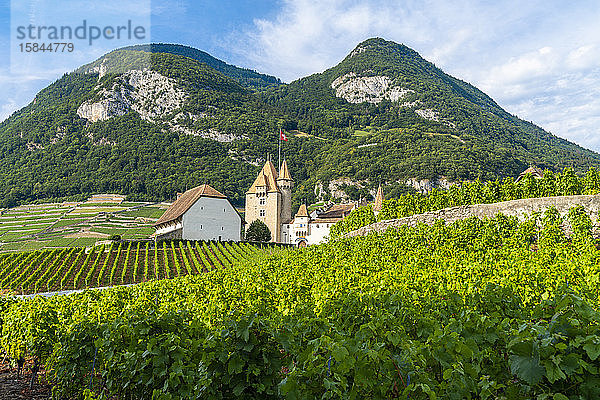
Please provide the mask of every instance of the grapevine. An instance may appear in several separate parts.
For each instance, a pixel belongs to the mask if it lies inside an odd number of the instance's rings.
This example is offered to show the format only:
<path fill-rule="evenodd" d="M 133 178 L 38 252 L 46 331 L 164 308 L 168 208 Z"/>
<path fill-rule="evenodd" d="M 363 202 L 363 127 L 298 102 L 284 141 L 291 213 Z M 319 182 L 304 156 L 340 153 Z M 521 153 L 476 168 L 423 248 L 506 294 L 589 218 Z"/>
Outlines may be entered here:
<path fill-rule="evenodd" d="M 600 358 L 600 307 L 598 251 L 592 233 L 593 221 L 579 209 L 571 209 L 565 220 L 553 210 L 522 221 L 501 215 L 486 219 L 470 218 L 451 224 L 405 226 L 365 237 L 344 238 L 304 249 L 259 248 L 245 244 L 217 243 L 163 243 L 164 255 L 175 246 L 174 259 L 218 265 L 228 255 L 234 266 L 122 288 L 86 292 L 73 296 L 37 297 L 0 304 L 0 345 L 11 360 L 26 355 L 42 362 L 57 396 L 74 399 L 90 388 L 90 361 L 97 357 L 96 372 L 101 379 L 91 381 L 91 389 L 107 398 L 151 398 L 167 392 L 172 399 L 236 397 L 253 398 L 407 398 L 416 399 L 439 398 L 516 398 L 599 398 L 596 367 Z M 47 253 L 37 252 L 22 264 L 22 270 L 47 260 Z M 571 225 L 570 237 L 555 229 L 565 222 Z"/>
<path fill-rule="evenodd" d="M 163 242 L 163 249 L 162 247 L 163 253 L 163 258 L 164 264 L 165 276 L 168 280 L 171 276 L 171 271 L 168 258 L 167 251 L 167 247 L 166 242 Z"/>
<path fill-rule="evenodd" d="M 114 242 L 112 242 L 105 257 L 101 268 L 99 272 L 97 277 L 96 284 L 99 288 L 102 284 L 102 283 L 104 276 L 109 264 L 110 258 L 113 252 L 114 246 Z M 113 261 L 113 263 L 115 263 L 116 264 L 117 263 Z"/>
<path fill-rule="evenodd" d="M 85 249 L 81 248 L 77 253 L 77 255 L 75 259 L 63 277 L 60 282 L 60 289 L 62 290 L 65 288 L 69 278 L 74 271 L 80 259 L 85 253 Z"/>
<path fill-rule="evenodd" d="M 120 279 L 121 284 L 125 283 L 125 279 L 129 264 L 129 260 L 132 246 L 132 243 L 130 242 L 127 247 L 124 263 L 122 267 Z"/>
<path fill-rule="evenodd" d="M 134 283 L 137 282 L 138 271 L 139 267 L 139 262 L 140 250 L 141 242 L 139 242 L 138 241 L 137 246 L 135 253 L 135 258 L 133 271 L 133 275 L 132 279 Z"/>

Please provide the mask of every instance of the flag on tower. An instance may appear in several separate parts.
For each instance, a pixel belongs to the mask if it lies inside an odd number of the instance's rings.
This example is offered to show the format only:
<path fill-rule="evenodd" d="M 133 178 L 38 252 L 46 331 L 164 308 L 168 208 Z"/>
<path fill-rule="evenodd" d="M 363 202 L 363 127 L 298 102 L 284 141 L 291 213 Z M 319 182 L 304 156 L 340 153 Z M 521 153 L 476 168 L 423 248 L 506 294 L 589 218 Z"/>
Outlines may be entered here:
<path fill-rule="evenodd" d="M 280 130 L 280 140 L 284 141 L 288 141 L 288 139 L 286 135 L 282 130 L 281 128 Z"/>

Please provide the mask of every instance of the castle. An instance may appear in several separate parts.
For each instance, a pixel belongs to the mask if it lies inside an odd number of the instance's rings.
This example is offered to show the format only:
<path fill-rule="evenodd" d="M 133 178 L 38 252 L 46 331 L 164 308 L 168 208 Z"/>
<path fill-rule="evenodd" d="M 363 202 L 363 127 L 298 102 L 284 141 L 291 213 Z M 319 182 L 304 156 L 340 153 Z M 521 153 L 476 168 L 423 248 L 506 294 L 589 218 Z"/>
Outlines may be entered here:
<path fill-rule="evenodd" d="M 292 204 L 292 190 L 294 183 L 285 160 L 282 163 L 278 172 L 272 162 L 268 160 L 247 192 L 246 197 L 245 220 L 249 223 L 255 220 L 260 220 L 265 223 L 270 230 L 273 242 L 293 244 L 303 246 L 323 242 L 328 237 L 330 228 L 345 217 L 357 207 L 357 203 L 341 204 L 334 204 L 322 210 L 314 210 L 310 214 L 305 204 L 301 205 L 293 219 L 291 212 Z M 380 186 L 375 204 L 381 204 L 383 200 L 383 193 Z"/>
<path fill-rule="evenodd" d="M 287 224 L 292 220 L 291 211 L 292 190 L 294 182 L 289 172 L 286 161 L 284 160 L 278 173 L 272 162 L 268 160 L 260 172 L 252 185 L 246 193 L 245 220 L 251 222 L 255 220 L 259 220 L 265 223 L 270 230 L 273 242 L 287 242 L 282 236 L 282 224 Z"/>

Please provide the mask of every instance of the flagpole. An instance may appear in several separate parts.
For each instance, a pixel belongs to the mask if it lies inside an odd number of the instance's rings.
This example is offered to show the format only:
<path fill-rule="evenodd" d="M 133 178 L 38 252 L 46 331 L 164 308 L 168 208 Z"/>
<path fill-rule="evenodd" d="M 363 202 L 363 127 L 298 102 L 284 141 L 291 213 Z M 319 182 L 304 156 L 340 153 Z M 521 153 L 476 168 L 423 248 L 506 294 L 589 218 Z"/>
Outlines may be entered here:
<path fill-rule="evenodd" d="M 279 137 L 278 146 L 278 163 L 277 168 L 280 168 L 281 166 L 281 132 L 282 132 L 280 127 Z"/>

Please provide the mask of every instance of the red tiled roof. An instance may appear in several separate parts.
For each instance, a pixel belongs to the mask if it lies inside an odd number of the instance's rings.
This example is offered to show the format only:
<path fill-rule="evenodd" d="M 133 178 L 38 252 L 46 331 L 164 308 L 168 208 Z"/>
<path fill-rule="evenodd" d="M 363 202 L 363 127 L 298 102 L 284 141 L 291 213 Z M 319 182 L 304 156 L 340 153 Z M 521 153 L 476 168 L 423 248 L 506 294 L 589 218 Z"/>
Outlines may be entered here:
<path fill-rule="evenodd" d="M 178 219 L 180 217 L 201 197 L 210 197 L 227 199 L 227 197 L 207 184 L 204 184 L 189 190 L 182 194 L 167 210 L 154 225 L 155 226 Z"/>
<path fill-rule="evenodd" d="M 313 220 L 310 222 L 311 224 L 318 223 L 336 223 L 342 220 L 342 218 L 323 218 L 317 217 L 317 218 Z"/>

